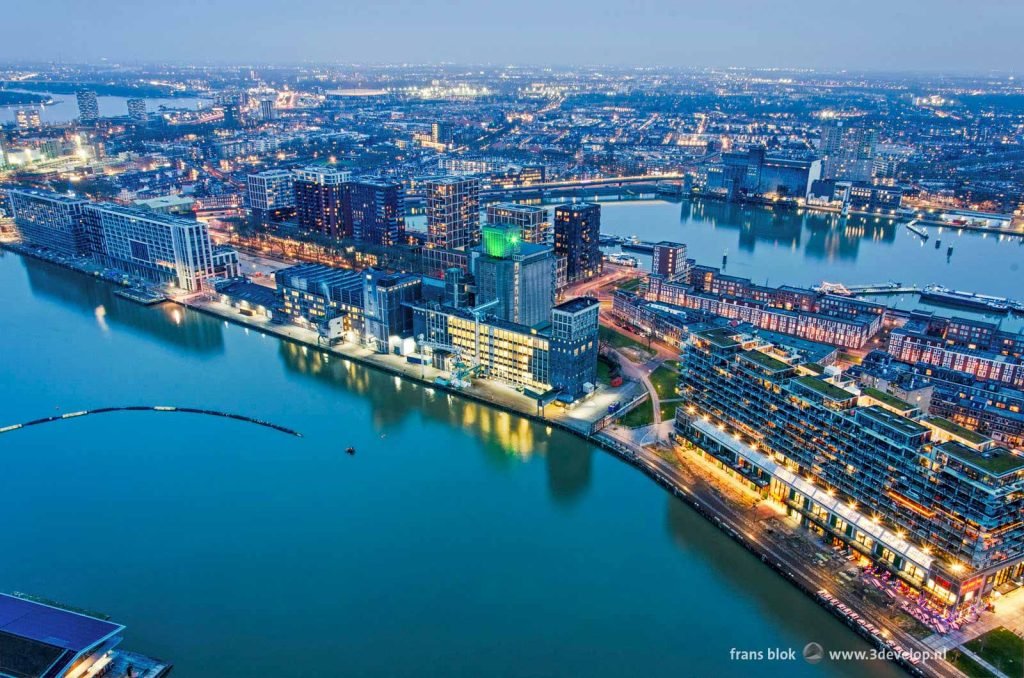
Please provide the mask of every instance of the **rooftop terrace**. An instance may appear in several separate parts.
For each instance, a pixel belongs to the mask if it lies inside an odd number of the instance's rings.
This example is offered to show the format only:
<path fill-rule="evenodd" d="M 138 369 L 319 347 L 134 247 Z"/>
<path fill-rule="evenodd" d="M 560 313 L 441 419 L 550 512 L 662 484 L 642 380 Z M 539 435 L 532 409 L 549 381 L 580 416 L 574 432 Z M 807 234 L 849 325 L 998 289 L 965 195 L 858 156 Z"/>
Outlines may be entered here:
<path fill-rule="evenodd" d="M 986 472 L 996 475 L 1001 475 L 1013 472 L 1024 468 L 1024 457 L 1018 456 L 1003 448 L 992 448 L 983 452 L 979 452 L 958 443 L 950 441 L 940 446 L 939 450 L 952 457 Z"/>

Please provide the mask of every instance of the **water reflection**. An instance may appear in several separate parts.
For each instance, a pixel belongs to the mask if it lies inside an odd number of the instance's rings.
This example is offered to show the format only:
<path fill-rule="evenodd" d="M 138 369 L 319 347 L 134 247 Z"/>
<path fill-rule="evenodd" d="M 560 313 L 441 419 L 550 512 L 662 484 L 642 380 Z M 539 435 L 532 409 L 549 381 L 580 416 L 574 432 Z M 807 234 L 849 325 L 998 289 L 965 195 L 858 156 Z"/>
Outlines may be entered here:
<path fill-rule="evenodd" d="M 593 450 L 566 433 L 559 431 L 546 432 L 545 427 L 518 416 L 391 376 L 356 364 L 349 360 L 291 342 L 281 340 L 279 351 L 283 364 L 289 371 L 316 379 L 335 388 L 358 394 L 371 404 L 373 430 L 382 436 L 417 416 L 469 432 L 477 438 L 489 464 L 496 468 L 510 467 L 538 456 L 545 457 L 551 497 L 562 504 L 579 500 L 591 483 L 591 459 Z"/>
<path fill-rule="evenodd" d="M 680 220 L 685 225 L 702 225 L 738 231 L 738 246 L 741 251 L 753 253 L 758 243 L 782 246 L 796 251 L 802 247 L 806 257 L 820 260 L 857 259 L 861 241 L 894 242 L 898 226 L 897 221 L 888 217 L 851 216 L 845 218 L 835 214 L 811 212 L 789 208 L 757 208 L 737 203 L 707 200 L 694 200 L 681 203 Z"/>
<path fill-rule="evenodd" d="M 25 268 L 30 289 L 35 296 L 51 300 L 77 312 L 94 315 L 101 331 L 108 332 L 114 327 L 120 326 L 143 333 L 202 354 L 221 354 L 224 349 L 223 329 L 220 321 L 197 313 L 184 311 L 178 305 L 164 304 L 154 307 L 146 307 L 115 295 L 112 285 L 59 266 L 28 257 L 20 257 Z"/>

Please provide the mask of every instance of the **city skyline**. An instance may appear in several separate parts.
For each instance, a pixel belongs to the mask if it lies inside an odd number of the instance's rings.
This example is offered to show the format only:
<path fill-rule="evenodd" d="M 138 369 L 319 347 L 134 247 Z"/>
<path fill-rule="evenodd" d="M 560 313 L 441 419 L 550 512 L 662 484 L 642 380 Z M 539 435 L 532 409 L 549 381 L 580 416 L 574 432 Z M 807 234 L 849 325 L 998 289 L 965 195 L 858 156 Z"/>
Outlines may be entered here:
<path fill-rule="evenodd" d="M 298 63 L 397 64 L 477 64 L 800 69 L 865 72 L 943 72 L 959 74 L 1016 73 L 1024 64 L 1015 46 L 1014 28 L 1024 22 L 1024 6 L 1001 0 L 965 12 L 958 0 L 889 4 L 874 0 L 858 4 L 856 11 L 796 0 L 760 7 L 749 1 L 739 8 L 745 19 L 706 4 L 648 2 L 621 7 L 570 2 L 552 5 L 529 0 L 512 12 L 454 2 L 409 3 L 403 0 L 343 7 L 316 0 L 301 8 L 264 1 L 241 3 L 230 0 L 202 4 L 138 3 L 114 25 L 95 5 L 60 0 L 20 5 L 8 14 L 12 24 L 47 23 L 49 40 L 40 40 L 33 31 L 12 31 L 0 49 L 0 61 L 43 62 L 205 63 L 251 65 Z M 511 40 L 493 39 L 496 26 Z"/>

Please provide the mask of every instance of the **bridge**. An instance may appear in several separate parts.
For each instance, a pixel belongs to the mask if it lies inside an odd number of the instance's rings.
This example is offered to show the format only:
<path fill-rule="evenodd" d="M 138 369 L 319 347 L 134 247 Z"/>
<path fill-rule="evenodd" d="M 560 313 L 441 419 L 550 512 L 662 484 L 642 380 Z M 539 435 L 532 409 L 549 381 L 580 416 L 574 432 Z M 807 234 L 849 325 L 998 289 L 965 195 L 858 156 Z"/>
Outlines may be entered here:
<path fill-rule="evenodd" d="M 301 433 L 289 428 L 243 415 L 196 408 L 163 406 L 124 406 L 122 407 L 108 407 L 74 412 L 42 418 L 23 423 L 0 427 L 0 434 L 11 432 L 32 426 L 73 419 L 80 417 L 114 412 L 131 411 L 150 411 L 195 414 L 228 418 L 268 428 L 301 438 Z"/>

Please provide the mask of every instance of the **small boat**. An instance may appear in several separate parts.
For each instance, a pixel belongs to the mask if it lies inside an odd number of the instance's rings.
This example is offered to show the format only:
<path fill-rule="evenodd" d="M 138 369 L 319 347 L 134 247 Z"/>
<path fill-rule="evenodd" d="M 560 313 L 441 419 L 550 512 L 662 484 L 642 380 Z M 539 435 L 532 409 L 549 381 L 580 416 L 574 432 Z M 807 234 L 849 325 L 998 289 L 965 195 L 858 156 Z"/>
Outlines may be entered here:
<path fill-rule="evenodd" d="M 356 451 L 354 447 L 350 446 L 345 450 L 347 454 L 352 455 L 354 455 Z"/>

